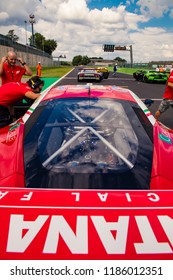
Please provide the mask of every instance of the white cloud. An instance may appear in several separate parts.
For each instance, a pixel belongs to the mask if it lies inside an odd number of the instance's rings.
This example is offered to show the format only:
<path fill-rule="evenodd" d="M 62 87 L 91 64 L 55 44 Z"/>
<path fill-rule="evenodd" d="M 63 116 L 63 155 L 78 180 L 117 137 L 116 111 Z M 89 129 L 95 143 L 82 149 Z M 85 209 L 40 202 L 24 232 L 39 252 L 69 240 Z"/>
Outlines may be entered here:
<path fill-rule="evenodd" d="M 171 0 L 138 0 L 137 3 L 137 4 L 140 8 L 141 13 L 147 16 L 154 17 L 158 18 L 163 16 L 165 13 L 169 13 L 172 12 L 173 8 L 173 1 Z"/>
<path fill-rule="evenodd" d="M 36 19 L 34 26 L 34 31 L 42 34 L 47 39 L 53 39 L 57 41 L 58 46 L 53 55 L 57 56 L 61 54 L 66 54 L 67 60 L 71 60 L 76 55 L 101 56 L 105 58 L 113 58 L 120 56 L 130 61 L 129 52 L 125 52 L 103 53 L 102 45 L 108 43 L 128 45 L 133 45 L 133 49 L 134 61 L 150 61 L 156 59 L 172 59 L 173 48 L 171 40 L 172 34 L 167 30 L 163 28 L 151 27 L 147 24 L 148 27 L 141 29 L 139 28 L 140 24 L 148 23 L 150 18 L 156 17 L 160 17 L 165 13 L 170 13 L 173 17 L 173 4 L 172 0 L 138 0 L 137 3 L 138 12 L 128 12 L 128 6 L 136 2 L 133 0 L 126 0 L 126 6 L 121 3 L 118 7 L 115 3 L 111 9 L 106 7 L 101 10 L 96 9 L 90 10 L 87 5 L 90 0 L 42 0 L 41 4 L 39 0 L 8 0 L 0 2 L 0 33 L 6 35 L 10 29 L 14 29 L 16 34 L 20 39 L 20 43 L 25 43 L 26 37 L 26 33 L 24 21 L 29 19 L 29 14 L 34 14 Z M 31 37 L 31 26 L 28 21 L 27 28 L 28 37 Z"/>
<path fill-rule="evenodd" d="M 172 33 L 164 32 L 166 31 L 162 28 L 153 28 L 149 27 L 151 28 L 144 28 L 144 29 L 132 34 L 132 38 L 135 43 L 133 47 L 135 50 L 135 62 L 138 62 L 140 57 L 140 61 L 164 60 L 172 60 L 173 58 L 173 42 L 171 43 L 169 39 L 172 35 Z"/>
<path fill-rule="evenodd" d="M 0 12 L 0 23 L 2 21 L 3 22 L 9 18 L 8 13 L 4 12 Z"/>

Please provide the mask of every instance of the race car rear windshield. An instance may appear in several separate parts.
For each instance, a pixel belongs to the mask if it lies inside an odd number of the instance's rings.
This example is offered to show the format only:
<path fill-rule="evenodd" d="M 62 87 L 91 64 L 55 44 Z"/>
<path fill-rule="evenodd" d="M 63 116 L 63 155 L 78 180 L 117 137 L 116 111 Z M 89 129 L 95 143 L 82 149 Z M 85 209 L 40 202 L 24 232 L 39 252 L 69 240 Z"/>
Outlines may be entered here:
<path fill-rule="evenodd" d="M 135 104 L 127 101 L 123 101 L 108 99 L 70 98 L 72 99 L 56 99 L 43 102 L 34 112 L 26 125 L 24 144 L 24 154 L 25 168 L 26 186 L 32 188 L 71 188 L 79 189 L 83 188 L 104 189 L 148 189 L 149 185 L 152 161 L 152 155 L 153 145 L 147 131 L 146 127 L 152 127 L 142 110 Z"/>

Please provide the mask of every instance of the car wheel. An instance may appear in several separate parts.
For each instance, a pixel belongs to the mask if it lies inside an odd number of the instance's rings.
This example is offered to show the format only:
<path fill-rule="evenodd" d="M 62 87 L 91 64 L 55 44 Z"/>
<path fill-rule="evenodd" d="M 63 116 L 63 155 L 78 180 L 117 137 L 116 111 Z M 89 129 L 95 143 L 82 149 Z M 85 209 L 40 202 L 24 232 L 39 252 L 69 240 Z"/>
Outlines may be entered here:
<path fill-rule="evenodd" d="M 145 76 L 144 75 L 143 81 L 147 83 L 148 82 L 148 78 Z"/>
<path fill-rule="evenodd" d="M 108 79 L 109 75 L 109 73 L 108 73 L 105 75 L 105 79 Z"/>

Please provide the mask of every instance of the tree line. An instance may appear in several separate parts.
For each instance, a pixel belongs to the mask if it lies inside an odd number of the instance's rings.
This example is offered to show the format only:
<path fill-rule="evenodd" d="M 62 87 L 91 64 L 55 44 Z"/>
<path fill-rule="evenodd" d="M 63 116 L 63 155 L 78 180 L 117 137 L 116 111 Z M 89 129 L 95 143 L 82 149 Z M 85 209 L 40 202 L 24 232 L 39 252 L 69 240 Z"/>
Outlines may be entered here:
<path fill-rule="evenodd" d="M 47 39 L 41 34 L 39 33 L 35 33 L 34 36 L 34 47 L 43 51 L 51 55 L 53 51 L 57 48 L 57 42 L 55 40 Z M 6 36 L 14 42 L 18 42 L 19 41 L 19 37 L 14 33 L 14 30 L 9 30 L 7 35 Z M 30 45 L 33 46 L 32 43 L 33 39 L 31 35 L 28 40 L 29 40 Z"/>
<path fill-rule="evenodd" d="M 35 33 L 34 36 L 34 47 L 43 51 L 51 55 L 53 51 L 57 48 L 57 42 L 54 40 L 50 39 L 46 39 L 43 35 L 39 33 Z M 73 56 L 72 65 L 75 66 L 82 65 L 86 65 L 90 63 L 92 59 L 85 55 L 85 56 L 78 55 L 74 57 Z M 7 35 L 6 36 L 14 42 L 18 42 L 19 41 L 19 37 L 15 34 L 14 30 L 9 30 Z M 119 57 L 116 57 L 114 60 L 117 62 L 126 63 L 126 60 Z M 33 46 L 33 38 L 31 35 L 28 40 L 29 40 L 30 45 Z M 99 59 L 104 59 L 101 57 L 99 57 Z M 95 56 L 94 58 L 96 58 Z"/>

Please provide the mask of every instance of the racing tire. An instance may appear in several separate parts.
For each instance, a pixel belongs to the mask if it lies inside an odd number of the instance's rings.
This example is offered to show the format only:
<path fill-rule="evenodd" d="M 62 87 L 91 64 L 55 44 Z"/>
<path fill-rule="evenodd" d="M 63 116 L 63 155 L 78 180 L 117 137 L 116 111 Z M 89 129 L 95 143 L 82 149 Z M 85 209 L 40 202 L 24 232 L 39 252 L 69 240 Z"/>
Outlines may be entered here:
<path fill-rule="evenodd" d="M 147 83 L 148 81 L 148 79 L 145 75 L 143 78 L 143 82 Z"/>
<path fill-rule="evenodd" d="M 105 73 L 103 74 L 104 78 L 104 79 L 108 79 L 109 75 L 108 71 L 107 73 Z"/>

